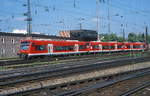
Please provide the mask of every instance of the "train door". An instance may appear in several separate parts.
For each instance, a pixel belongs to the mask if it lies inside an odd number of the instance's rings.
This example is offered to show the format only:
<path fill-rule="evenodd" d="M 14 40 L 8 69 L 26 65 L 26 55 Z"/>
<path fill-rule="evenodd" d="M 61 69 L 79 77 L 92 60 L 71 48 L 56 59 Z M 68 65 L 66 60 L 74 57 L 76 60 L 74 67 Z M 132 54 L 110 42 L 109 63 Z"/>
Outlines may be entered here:
<path fill-rule="evenodd" d="M 133 50 L 133 44 L 130 45 L 130 50 Z"/>
<path fill-rule="evenodd" d="M 48 53 L 53 53 L 53 44 L 48 44 Z"/>
<path fill-rule="evenodd" d="M 102 50 L 102 44 L 99 44 L 99 49 Z"/>
<path fill-rule="evenodd" d="M 115 45 L 115 50 L 119 49 L 118 48 L 118 45 L 116 43 Z"/>
<path fill-rule="evenodd" d="M 79 45 L 77 44 L 75 44 L 75 51 L 78 52 L 79 50 Z"/>

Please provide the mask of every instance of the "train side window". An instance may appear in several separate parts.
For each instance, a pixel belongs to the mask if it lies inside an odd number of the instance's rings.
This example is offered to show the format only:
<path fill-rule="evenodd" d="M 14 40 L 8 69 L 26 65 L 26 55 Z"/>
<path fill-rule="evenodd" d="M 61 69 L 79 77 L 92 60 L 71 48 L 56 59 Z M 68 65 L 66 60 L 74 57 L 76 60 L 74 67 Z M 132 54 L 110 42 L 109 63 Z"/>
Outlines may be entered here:
<path fill-rule="evenodd" d="M 36 50 L 38 51 L 42 51 L 46 50 L 46 45 L 36 45 Z"/>
<path fill-rule="evenodd" d="M 92 48 L 95 49 L 99 49 L 99 45 L 93 45 Z"/>
<path fill-rule="evenodd" d="M 54 46 L 54 51 L 70 51 L 74 50 L 74 46 Z"/>
<path fill-rule="evenodd" d="M 142 46 L 138 45 L 133 45 L 133 48 L 140 48 Z"/>
<path fill-rule="evenodd" d="M 72 51 L 70 50 L 74 50 L 74 46 L 67 46 L 67 48 L 65 49 Z"/>
<path fill-rule="evenodd" d="M 110 49 L 115 49 L 115 46 L 110 46 Z"/>
<path fill-rule="evenodd" d="M 118 49 L 122 48 L 122 45 L 118 45 L 117 47 Z"/>
<path fill-rule="evenodd" d="M 115 46 L 102 46 L 102 49 L 115 49 Z"/>
<path fill-rule="evenodd" d="M 109 46 L 102 46 L 102 49 L 109 49 Z"/>
<path fill-rule="evenodd" d="M 59 51 L 63 50 L 62 47 L 63 46 L 54 46 L 54 51 Z"/>
<path fill-rule="evenodd" d="M 88 47 L 85 45 L 79 45 L 79 49 L 86 49 Z"/>

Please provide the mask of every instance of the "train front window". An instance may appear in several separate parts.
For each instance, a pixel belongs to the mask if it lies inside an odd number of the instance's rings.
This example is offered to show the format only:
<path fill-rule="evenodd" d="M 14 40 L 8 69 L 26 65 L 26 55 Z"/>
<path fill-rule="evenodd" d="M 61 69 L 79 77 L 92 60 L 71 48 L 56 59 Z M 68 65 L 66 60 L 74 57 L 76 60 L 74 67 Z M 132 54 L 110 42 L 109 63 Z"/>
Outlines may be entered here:
<path fill-rule="evenodd" d="M 20 46 L 21 50 L 28 50 L 29 48 L 29 46 L 30 42 L 21 42 L 21 48 Z"/>

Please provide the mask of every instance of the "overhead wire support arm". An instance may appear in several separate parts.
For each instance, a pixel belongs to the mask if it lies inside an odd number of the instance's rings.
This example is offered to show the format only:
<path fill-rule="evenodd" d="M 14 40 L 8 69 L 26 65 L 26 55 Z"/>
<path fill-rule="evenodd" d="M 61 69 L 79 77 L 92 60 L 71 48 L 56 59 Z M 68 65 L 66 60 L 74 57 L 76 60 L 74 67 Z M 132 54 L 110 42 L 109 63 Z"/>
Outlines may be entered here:
<path fill-rule="evenodd" d="M 97 37 L 98 42 L 100 38 L 99 35 L 99 9 L 100 1 L 98 0 L 96 0 L 96 20 L 97 18 L 96 22 L 97 20 L 96 24 L 97 36 Z"/>
<path fill-rule="evenodd" d="M 107 4 L 108 6 L 108 30 L 109 36 L 111 34 L 111 30 L 110 17 L 110 0 L 108 0 Z M 110 38 L 109 39 L 110 41 Z"/>
<path fill-rule="evenodd" d="M 27 34 L 31 34 L 32 32 L 31 21 L 32 23 L 31 11 L 31 7 L 30 0 L 27 0 L 27 11 L 28 9 L 27 16 Z"/>
<path fill-rule="evenodd" d="M 99 25 L 100 21 L 99 22 L 100 18 L 99 13 L 100 15 L 99 11 L 100 12 L 99 6 L 100 8 L 100 3 L 105 3 L 105 0 L 96 0 L 96 17 L 97 21 L 96 24 L 97 36 L 97 40 L 100 41 L 100 36 L 99 38 L 100 32 L 100 23 Z"/>

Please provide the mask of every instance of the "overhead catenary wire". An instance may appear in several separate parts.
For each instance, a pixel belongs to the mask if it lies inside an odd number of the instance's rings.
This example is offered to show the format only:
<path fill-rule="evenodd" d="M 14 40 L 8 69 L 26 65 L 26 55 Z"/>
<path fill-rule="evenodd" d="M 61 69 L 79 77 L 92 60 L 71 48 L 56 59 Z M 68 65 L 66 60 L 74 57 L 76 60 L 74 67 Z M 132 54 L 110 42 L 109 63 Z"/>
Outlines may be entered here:
<path fill-rule="evenodd" d="M 36 23 L 38 20 L 39 19 L 35 16 L 38 16 L 44 13 L 42 12 L 48 13 L 43 15 L 47 15 L 48 16 L 52 13 L 50 12 L 55 12 L 56 15 L 59 11 L 59 13 L 63 13 L 68 14 L 65 16 L 71 17 L 71 19 L 69 18 L 68 20 L 72 21 L 70 22 L 65 25 L 70 27 L 71 25 L 73 26 L 72 28 L 76 26 L 78 24 L 73 24 L 73 23 L 76 19 L 73 18 L 86 18 L 87 21 L 86 22 L 84 25 L 85 26 L 90 26 L 90 22 L 92 26 L 93 22 L 89 19 L 95 18 L 95 15 L 91 14 L 93 13 L 88 12 L 85 10 L 79 11 L 81 10 L 80 5 L 80 1 L 78 0 L 64 0 L 64 4 L 63 2 L 58 3 L 42 4 L 44 3 L 40 3 L 44 1 L 36 0 L 32 0 L 32 4 L 31 8 L 34 20 L 33 23 Z M 134 6 L 129 7 L 128 5 L 122 4 L 124 3 L 117 1 L 119 2 L 111 2 L 111 4 L 110 4 L 112 8 L 120 9 L 121 10 L 125 10 L 124 14 L 120 14 L 123 15 L 133 15 L 133 16 L 137 14 L 140 16 L 144 16 L 148 17 L 149 15 L 143 9 L 141 10 L 137 8 L 132 7 Z M 132 21 L 128 21 L 127 19 L 128 25 L 135 27 L 137 26 L 139 27 L 143 26 L 143 24 L 134 22 Z M 110 18 L 111 24 L 118 23 L 119 26 L 122 22 L 120 22 L 119 18 Z M 13 16 L 12 21 L 14 17 L 15 19 L 16 17 L 17 16 L 21 15 L 19 12 L 19 14 L 14 12 L 10 13 L 8 11 L 8 15 L 9 13 L 12 18 Z M 67 3 L 68 1 L 67 6 L 73 6 L 71 7 L 77 10 L 75 10 L 61 7 L 57 6 L 60 5 L 65 6 L 66 5 L 66 1 Z M 15 0 L 15 2 L 22 4 L 28 3 L 22 0 Z M 108 20 L 107 17 L 103 16 L 99 16 L 99 19 L 102 20 L 106 21 Z M 108 0 L 105 0 L 105 3 L 102 5 L 107 5 Z M 48 22 L 42 21 L 43 25 L 40 26 L 42 26 Z M 52 21 L 51 22 L 51 23 L 55 23 L 58 27 L 58 23 L 57 25 L 56 22 Z M 40 12 L 42 11 L 40 9 L 41 7 L 44 11 Z M 100 27 L 102 27 L 102 24 L 100 24 Z M 16 20 L 14 19 L 13 23 Z M 58 19 L 59 20 L 54 20 L 56 21 L 60 20 Z M 35 26 L 37 25 L 35 24 L 34 24 Z M 104 0 L 99 0 L 102 1 Z M 22 21 L 24 22 L 23 19 Z M 85 24 L 88 23 L 87 25 Z M 7 12 L 6 13 L 7 15 Z M 94 30 L 94 27 L 93 28 Z"/>

